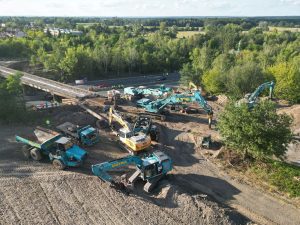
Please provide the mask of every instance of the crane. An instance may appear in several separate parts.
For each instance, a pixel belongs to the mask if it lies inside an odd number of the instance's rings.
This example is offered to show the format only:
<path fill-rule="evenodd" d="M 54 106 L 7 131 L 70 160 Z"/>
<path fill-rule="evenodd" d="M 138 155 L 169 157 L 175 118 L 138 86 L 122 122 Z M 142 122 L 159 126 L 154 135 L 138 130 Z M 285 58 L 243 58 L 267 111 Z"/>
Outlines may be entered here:
<path fill-rule="evenodd" d="M 192 95 L 186 94 L 176 94 L 170 95 L 170 96 L 163 99 L 158 99 L 154 101 L 144 98 L 138 101 L 137 102 L 137 106 L 145 109 L 145 111 L 152 113 L 157 113 L 155 114 L 161 113 L 166 106 L 186 102 L 196 102 L 204 109 L 208 116 L 209 129 L 211 127 L 213 112 L 212 108 L 202 96 L 200 92 L 199 91 L 195 91 Z"/>
<path fill-rule="evenodd" d="M 243 102 L 247 104 L 249 109 L 252 109 L 255 105 L 257 102 L 258 96 L 267 88 L 269 88 L 269 98 L 272 99 L 273 95 L 274 88 L 275 86 L 275 82 L 273 81 L 269 81 L 271 82 L 266 82 L 257 87 L 255 91 L 252 93 L 246 94 L 244 98 L 239 101 L 238 104 L 243 103 Z"/>
<path fill-rule="evenodd" d="M 112 121 L 114 120 L 120 124 L 123 127 L 116 132 L 116 133 L 119 138 L 120 141 L 124 148 L 131 153 L 136 154 L 140 151 L 141 151 L 147 148 L 151 145 L 151 140 L 149 136 L 144 133 L 140 132 L 134 132 L 133 128 L 130 123 L 123 119 L 121 115 L 115 110 L 111 107 L 110 106 L 109 113 L 109 124 L 112 128 Z"/>
<path fill-rule="evenodd" d="M 148 156 L 143 158 L 139 158 L 138 156 L 134 156 L 130 155 L 123 158 L 97 164 L 91 166 L 93 174 L 97 176 L 104 181 L 109 183 L 116 187 L 120 186 L 118 182 L 113 179 L 113 177 L 108 174 L 108 171 L 118 168 L 123 167 L 130 165 L 136 165 L 136 170 L 128 180 L 129 184 L 133 184 L 138 180 L 136 179 L 140 178 L 147 183 L 144 186 L 144 190 L 150 193 L 157 184 L 165 175 L 172 170 L 172 161 L 169 156 L 164 153 L 160 151 L 157 151 L 152 154 Z"/>

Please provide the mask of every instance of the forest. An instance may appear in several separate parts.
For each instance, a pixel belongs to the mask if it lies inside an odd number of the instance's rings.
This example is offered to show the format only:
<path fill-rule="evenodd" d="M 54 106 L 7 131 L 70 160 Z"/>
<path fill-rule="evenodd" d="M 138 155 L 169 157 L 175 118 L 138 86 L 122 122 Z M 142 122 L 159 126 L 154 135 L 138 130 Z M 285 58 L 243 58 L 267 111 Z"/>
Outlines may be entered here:
<path fill-rule="evenodd" d="M 277 97 L 296 103 L 300 103 L 300 32 L 269 30 L 269 26 L 284 26 L 299 27 L 299 18 L 290 18 L 205 18 L 154 18 L 150 19 L 142 18 L 131 19 L 121 18 L 100 19 L 92 18 L 34 18 L 34 27 L 24 26 L 31 18 L 22 19 L 14 18 L 0 18 L 1 21 L 12 27 L 25 27 L 26 36 L 22 38 L 0 38 L 0 58 L 7 59 L 27 59 L 32 67 L 41 68 L 47 74 L 51 74 L 51 78 L 65 82 L 72 82 L 76 79 L 86 77 L 90 79 L 100 79 L 104 77 L 114 77 L 124 74 L 147 74 L 173 72 L 178 71 L 181 75 L 181 83 L 186 84 L 190 81 L 202 86 L 206 91 L 212 94 L 224 93 L 233 98 L 239 98 L 254 89 L 264 81 L 272 80 L 276 82 L 275 93 Z M 78 36 L 63 34 L 54 37 L 48 32 L 44 32 L 45 25 L 52 27 L 77 29 L 83 31 L 83 35 Z M 177 33 L 181 30 L 199 30 L 200 27 L 203 32 L 190 37 L 178 38 Z"/>

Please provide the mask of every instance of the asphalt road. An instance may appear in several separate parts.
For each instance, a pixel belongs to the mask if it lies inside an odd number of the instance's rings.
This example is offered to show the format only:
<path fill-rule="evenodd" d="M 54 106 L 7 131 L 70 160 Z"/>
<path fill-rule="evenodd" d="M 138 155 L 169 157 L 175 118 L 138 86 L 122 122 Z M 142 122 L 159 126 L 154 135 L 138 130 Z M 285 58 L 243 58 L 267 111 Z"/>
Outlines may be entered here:
<path fill-rule="evenodd" d="M 112 86 L 121 85 L 125 87 L 136 86 L 134 87 L 140 86 L 144 86 L 149 87 L 158 86 L 163 84 L 171 87 L 176 86 L 179 84 L 180 74 L 178 73 L 172 73 L 168 75 L 167 75 L 165 80 L 160 80 L 162 76 L 163 75 L 152 75 L 138 76 L 122 78 L 107 79 L 103 80 L 89 81 L 84 85 L 75 85 L 78 87 L 85 89 L 87 89 L 92 86 L 96 86 L 102 84 L 104 84 L 109 86 L 101 91 L 96 92 L 101 95 L 106 95 L 107 90 L 110 90 Z M 123 91 L 123 88 L 119 89 L 117 90 Z"/>

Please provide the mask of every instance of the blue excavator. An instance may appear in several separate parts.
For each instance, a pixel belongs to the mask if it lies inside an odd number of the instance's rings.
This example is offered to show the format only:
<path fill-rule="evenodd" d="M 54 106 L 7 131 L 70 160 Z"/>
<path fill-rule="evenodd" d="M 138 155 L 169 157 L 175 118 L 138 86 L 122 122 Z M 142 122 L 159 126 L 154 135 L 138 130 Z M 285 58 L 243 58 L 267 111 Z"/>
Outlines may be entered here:
<path fill-rule="evenodd" d="M 247 104 L 249 109 L 255 108 L 254 107 L 257 103 L 258 98 L 261 93 L 266 89 L 269 88 L 269 98 L 272 99 L 273 95 L 274 88 L 275 86 L 275 82 L 273 81 L 269 82 L 267 82 L 262 84 L 256 88 L 256 90 L 252 93 L 246 94 L 244 98 L 239 101 L 238 104 L 245 103 Z"/>
<path fill-rule="evenodd" d="M 165 177 L 172 169 L 172 161 L 169 156 L 159 150 L 146 157 L 142 158 L 137 156 L 131 155 L 126 156 L 126 157 L 94 165 L 92 165 L 92 170 L 93 174 L 97 176 L 102 180 L 109 183 L 114 187 L 118 189 L 126 188 L 129 186 L 133 186 L 134 184 L 139 178 L 146 182 L 144 186 L 144 191 L 148 192 L 148 193 L 152 191 L 161 179 Z M 116 181 L 113 177 L 108 174 L 108 171 L 122 167 L 128 166 L 131 165 L 136 165 L 136 170 L 126 182 L 120 182 Z"/>
<path fill-rule="evenodd" d="M 137 107 L 139 107 L 144 108 L 146 112 L 154 113 L 157 114 L 161 114 L 166 106 L 179 104 L 187 102 L 197 102 L 200 106 L 200 107 L 204 109 L 208 116 L 209 129 L 210 127 L 211 129 L 211 124 L 212 120 L 213 112 L 212 108 L 203 97 L 200 92 L 201 91 L 195 91 L 191 94 L 186 94 L 188 93 L 180 94 L 174 94 L 167 97 L 163 99 L 158 99 L 154 101 L 149 100 L 151 99 L 144 98 L 137 101 Z"/>

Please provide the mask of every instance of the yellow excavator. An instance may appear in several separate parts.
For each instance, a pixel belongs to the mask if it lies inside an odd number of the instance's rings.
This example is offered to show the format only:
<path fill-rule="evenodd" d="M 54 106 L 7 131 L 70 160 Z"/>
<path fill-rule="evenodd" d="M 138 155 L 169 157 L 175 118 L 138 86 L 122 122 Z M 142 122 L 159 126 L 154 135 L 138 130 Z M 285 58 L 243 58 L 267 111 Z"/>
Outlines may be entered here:
<path fill-rule="evenodd" d="M 207 93 L 204 89 L 199 86 L 198 86 L 194 83 L 192 81 L 190 82 L 189 82 L 188 86 L 188 90 L 191 91 L 200 91 L 200 92 L 202 96 L 206 96 L 207 94 Z"/>
<path fill-rule="evenodd" d="M 188 85 L 188 89 L 191 90 L 198 90 L 202 88 L 199 88 L 196 84 L 191 81 L 190 81 Z"/>
<path fill-rule="evenodd" d="M 151 146 L 151 140 L 150 136 L 145 134 L 146 133 L 138 132 L 134 132 L 134 131 L 130 123 L 123 119 L 121 115 L 115 110 L 111 107 L 110 106 L 109 113 L 109 125 L 113 128 L 114 128 L 112 123 L 113 121 L 114 120 L 122 126 L 122 128 L 118 130 L 117 131 L 113 129 L 114 133 L 119 137 L 120 144 L 128 151 L 134 155 L 143 150 L 144 150 L 150 146 Z"/>

